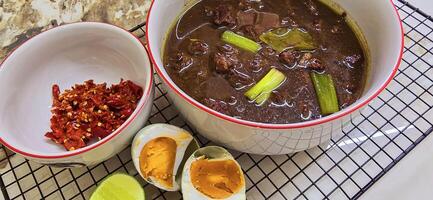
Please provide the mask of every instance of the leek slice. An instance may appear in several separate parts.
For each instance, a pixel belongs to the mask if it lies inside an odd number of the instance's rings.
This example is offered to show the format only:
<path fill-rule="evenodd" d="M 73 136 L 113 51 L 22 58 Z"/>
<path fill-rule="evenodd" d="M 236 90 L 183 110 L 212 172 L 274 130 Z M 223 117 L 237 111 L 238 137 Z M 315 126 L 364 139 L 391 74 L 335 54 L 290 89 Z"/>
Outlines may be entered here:
<path fill-rule="evenodd" d="M 327 74 L 320 74 L 313 72 L 310 75 L 317 95 L 322 115 L 328 115 L 339 111 L 339 107 L 338 100 L 334 83 L 331 75 Z"/>
<path fill-rule="evenodd" d="M 260 105 L 264 103 L 270 96 L 272 91 L 276 89 L 284 82 L 286 78 L 284 74 L 273 67 L 258 83 L 251 88 L 244 94 L 248 99 L 253 101 L 253 100 L 258 104 Z"/>
<path fill-rule="evenodd" d="M 261 45 L 252 40 L 237 34 L 231 31 L 226 31 L 222 34 L 221 39 L 225 42 L 234 45 L 242 49 L 249 51 L 253 53 L 257 53 L 260 49 L 261 47 Z"/>

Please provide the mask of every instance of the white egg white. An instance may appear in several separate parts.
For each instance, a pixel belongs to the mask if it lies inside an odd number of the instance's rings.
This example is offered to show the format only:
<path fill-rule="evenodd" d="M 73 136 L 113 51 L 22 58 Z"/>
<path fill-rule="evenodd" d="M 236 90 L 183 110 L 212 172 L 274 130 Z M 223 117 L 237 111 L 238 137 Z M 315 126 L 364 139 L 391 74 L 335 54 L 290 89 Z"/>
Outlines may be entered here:
<path fill-rule="evenodd" d="M 199 191 L 194 187 L 191 181 L 190 168 L 192 163 L 197 160 L 204 156 L 210 160 L 234 160 L 240 169 L 242 168 L 240 166 L 233 157 L 228 151 L 220 147 L 212 146 L 207 146 L 209 147 L 204 147 L 198 150 L 192 154 L 186 162 L 184 166 L 182 178 L 182 192 L 184 200 L 212 200 L 212 199 Z M 246 196 L 245 181 L 242 187 L 238 192 L 227 198 L 224 200 L 245 200 Z M 241 176 L 244 176 L 242 170 L 241 170 Z"/>
<path fill-rule="evenodd" d="M 183 167 L 181 164 L 184 159 L 186 150 L 192 141 L 196 142 L 191 134 L 185 130 L 172 125 L 166 124 L 154 124 L 146 127 L 140 130 L 135 137 L 132 143 L 131 150 L 131 154 L 134 165 L 136 169 L 139 173 L 146 181 L 155 186 L 161 189 L 168 191 L 176 191 L 180 189 L 180 180 L 176 180 L 177 175 L 178 169 Z M 174 139 L 176 141 L 177 145 L 175 160 L 173 171 L 173 187 L 169 188 L 159 183 L 157 179 L 150 177 L 146 179 L 141 172 L 140 167 L 140 162 L 139 160 L 141 151 L 145 145 L 150 141 L 154 139 L 161 137 L 166 137 Z"/>

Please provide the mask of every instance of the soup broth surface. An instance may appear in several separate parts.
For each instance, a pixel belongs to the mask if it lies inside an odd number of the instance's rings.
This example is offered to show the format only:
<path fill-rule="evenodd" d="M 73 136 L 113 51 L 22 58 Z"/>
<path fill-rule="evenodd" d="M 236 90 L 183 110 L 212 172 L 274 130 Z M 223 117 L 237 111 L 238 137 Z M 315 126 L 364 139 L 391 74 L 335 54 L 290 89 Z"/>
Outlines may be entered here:
<path fill-rule="evenodd" d="M 339 109 L 343 109 L 356 101 L 360 96 L 364 87 L 367 68 L 367 60 L 362 47 L 357 37 L 348 24 L 345 13 L 339 15 L 321 2 L 313 0 L 262 0 L 258 1 L 238 0 L 202 0 L 185 12 L 177 21 L 170 32 L 165 45 L 163 62 L 170 77 L 183 91 L 196 100 L 214 110 L 241 119 L 257 122 L 280 124 L 285 124 L 317 119 L 323 117 L 316 92 L 311 77 L 310 73 L 331 74 L 337 94 Z M 307 33 L 311 36 L 314 42 L 315 49 L 304 49 L 288 48 L 281 52 L 272 48 L 260 39 L 260 35 L 275 30 L 286 31 L 295 30 Z M 285 80 L 277 89 L 273 90 L 268 100 L 260 105 L 246 97 L 244 93 L 256 84 L 269 72 L 271 68 L 275 68 L 286 76 Z M 261 44 L 261 49 L 256 53 L 248 51 L 222 41 L 221 36 L 227 29 Z"/>

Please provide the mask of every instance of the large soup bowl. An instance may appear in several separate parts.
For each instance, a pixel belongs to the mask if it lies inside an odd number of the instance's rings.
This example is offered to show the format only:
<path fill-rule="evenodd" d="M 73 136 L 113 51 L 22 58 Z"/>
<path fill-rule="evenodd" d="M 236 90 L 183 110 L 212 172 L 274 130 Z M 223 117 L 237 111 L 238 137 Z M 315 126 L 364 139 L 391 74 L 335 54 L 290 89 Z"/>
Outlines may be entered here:
<path fill-rule="evenodd" d="M 157 72 L 167 89 L 169 97 L 182 114 L 197 130 L 200 134 L 217 143 L 236 150 L 249 153 L 270 155 L 291 153 L 308 149 L 330 140 L 334 134 L 340 133 L 343 126 L 348 123 L 351 119 L 360 115 L 360 110 L 379 95 L 391 81 L 397 70 L 401 60 L 403 45 L 403 32 L 400 18 L 392 1 L 363 0 L 363 1 L 344 0 L 322 1 L 336 8 L 341 8 L 346 11 L 350 19 L 355 22 L 362 33 L 369 50 L 370 66 L 366 85 L 361 98 L 348 107 L 336 113 L 316 120 L 287 124 L 272 124 L 252 122 L 234 118 L 215 111 L 203 105 L 189 96 L 176 85 L 170 77 L 164 67 L 163 58 L 164 41 L 174 22 L 183 11 L 198 1 L 176 0 L 168 1 L 153 1 L 149 12 L 147 24 L 147 38 L 151 56 Z"/>

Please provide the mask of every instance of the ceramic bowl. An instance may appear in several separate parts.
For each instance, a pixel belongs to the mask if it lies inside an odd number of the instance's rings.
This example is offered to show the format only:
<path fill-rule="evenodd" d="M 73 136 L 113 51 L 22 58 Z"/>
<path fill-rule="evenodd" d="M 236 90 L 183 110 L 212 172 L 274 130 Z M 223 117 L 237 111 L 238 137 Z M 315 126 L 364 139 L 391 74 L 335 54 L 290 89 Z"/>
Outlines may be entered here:
<path fill-rule="evenodd" d="M 0 142 L 13 151 L 39 163 L 62 167 L 69 167 L 91 165 L 99 163 L 113 156 L 128 146 L 134 136 L 145 124 L 151 110 L 153 95 L 152 67 L 146 50 L 142 43 L 137 38 L 127 31 L 109 24 L 90 22 L 83 22 L 59 26 L 42 33 L 30 39 L 15 50 L 5 59 L 0 68 L 0 89 L 1 93 L 0 104 Z M 119 82 L 121 78 L 132 81 L 143 88 L 144 93 L 135 110 L 125 123 L 108 136 L 103 139 L 78 150 L 66 151 L 63 146 L 56 144 L 43 135 L 50 130 L 50 124 L 52 97 L 51 88 L 53 84 L 58 84 L 61 90 L 67 89 L 76 84 L 92 79 L 97 83 L 105 82 L 109 85 Z"/>
<path fill-rule="evenodd" d="M 291 153 L 314 147 L 329 140 L 333 134 L 341 133 L 341 128 L 353 118 L 360 114 L 360 110 L 380 94 L 390 82 L 397 71 L 401 60 L 403 45 L 403 32 L 400 18 L 392 1 L 381 1 L 373 0 L 355 1 L 345 0 L 323 1 L 335 7 L 339 7 L 346 11 L 350 19 L 357 23 L 368 45 L 371 59 L 371 67 L 366 87 L 361 98 L 350 106 L 338 112 L 320 119 L 298 123 L 286 124 L 274 124 L 258 123 L 234 118 L 215 111 L 203 105 L 189 96 L 176 85 L 167 73 L 162 62 L 162 51 L 165 38 L 170 30 L 172 24 L 185 9 L 198 1 L 191 0 L 171 0 L 169 1 L 153 1 L 150 10 L 147 23 L 147 38 L 152 60 L 155 65 L 157 72 L 162 79 L 168 91 L 168 95 L 173 102 L 183 115 L 201 134 L 215 142 L 236 150 L 249 153 L 270 155 Z"/>

